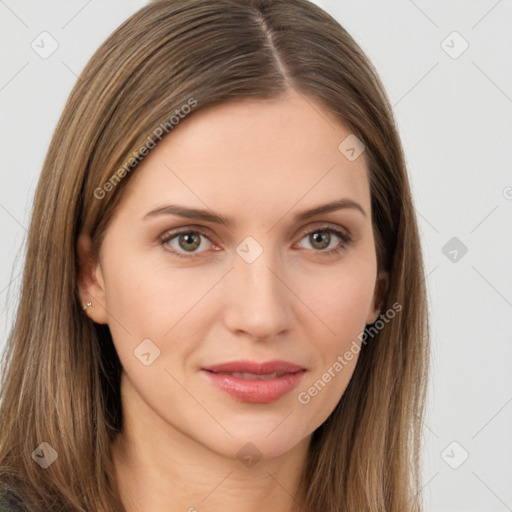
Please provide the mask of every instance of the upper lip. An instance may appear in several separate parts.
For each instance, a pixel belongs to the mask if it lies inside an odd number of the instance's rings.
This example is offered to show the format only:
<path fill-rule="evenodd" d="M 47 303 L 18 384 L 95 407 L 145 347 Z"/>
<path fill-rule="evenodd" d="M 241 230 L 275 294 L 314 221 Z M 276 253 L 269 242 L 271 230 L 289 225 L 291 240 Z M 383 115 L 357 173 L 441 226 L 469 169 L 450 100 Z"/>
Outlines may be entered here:
<path fill-rule="evenodd" d="M 241 360 L 237 361 L 232 361 L 218 364 L 202 368 L 205 370 L 217 373 L 222 372 L 232 372 L 249 373 L 259 375 L 270 374 L 275 372 L 282 373 L 295 373 L 299 371 L 305 370 L 305 368 L 290 362 L 277 360 L 263 362 L 259 362 L 246 360 Z"/>

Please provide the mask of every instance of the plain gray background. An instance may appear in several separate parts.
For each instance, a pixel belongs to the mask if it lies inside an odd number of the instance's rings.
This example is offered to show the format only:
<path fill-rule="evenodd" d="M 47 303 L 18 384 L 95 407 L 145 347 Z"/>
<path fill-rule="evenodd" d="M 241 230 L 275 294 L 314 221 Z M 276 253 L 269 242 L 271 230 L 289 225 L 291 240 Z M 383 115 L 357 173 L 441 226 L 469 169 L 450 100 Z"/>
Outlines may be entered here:
<path fill-rule="evenodd" d="M 364 1 L 316 0 L 346 28 L 371 59 L 380 74 L 394 108 L 407 159 L 420 226 L 426 265 L 433 339 L 432 373 L 425 433 L 423 481 L 427 511 L 512 511 L 512 228 L 512 0 L 431 2 L 426 0 Z M 42 1 L 0 0 L 0 153 L 1 157 L 0 218 L 0 301 L 1 317 L 0 350 L 4 345 L 18 298 L 25 240 L 33 194 L 53 130 L 77 76 L 96 48 L 121 22 L 146 3 L 133 0 L 80 0 Z M 44 55 L 53 45 L 58 45 L 52 55 Z"/>

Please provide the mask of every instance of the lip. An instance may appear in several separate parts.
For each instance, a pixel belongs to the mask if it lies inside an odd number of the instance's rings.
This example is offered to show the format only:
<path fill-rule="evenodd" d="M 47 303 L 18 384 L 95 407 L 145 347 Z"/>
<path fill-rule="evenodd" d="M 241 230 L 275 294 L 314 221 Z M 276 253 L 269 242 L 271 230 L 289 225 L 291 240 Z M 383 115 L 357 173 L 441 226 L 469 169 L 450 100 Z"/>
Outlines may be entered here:
<path fill-rule="evenodd" d="M 305 368 L 290 362 L 274 360 L 260 363 L 252 361 L 242 360 L 244 361 L 233 361 L 202 368 L 202 373 L 216 386 L 230 395 L 237 401 L 251 403 L 269 403 L 277 400 L 297 387 L 305 372 Z M 253 374 L 251 375 L 233 375 L 235 374 Z M 268 377 L 276 372 L 276 376 Z"/>

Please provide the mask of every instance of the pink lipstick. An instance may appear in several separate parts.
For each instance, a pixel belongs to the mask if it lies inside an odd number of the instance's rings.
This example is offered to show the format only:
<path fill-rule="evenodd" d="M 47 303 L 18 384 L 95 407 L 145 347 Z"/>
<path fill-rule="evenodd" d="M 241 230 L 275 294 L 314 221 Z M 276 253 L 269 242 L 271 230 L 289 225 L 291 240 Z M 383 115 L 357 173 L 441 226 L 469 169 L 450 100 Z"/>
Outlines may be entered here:
<path fill-rule="evenodd" d="M 214 385 L 229 394 L 238 401 L 252 403 L 269 403 L 277 400 L 297 387 L 306 370 L 302 367 L 289 362 L 276 360 L 261 363 L 249 361 L 235 361 L 204 367 L 202 371 Z"/>

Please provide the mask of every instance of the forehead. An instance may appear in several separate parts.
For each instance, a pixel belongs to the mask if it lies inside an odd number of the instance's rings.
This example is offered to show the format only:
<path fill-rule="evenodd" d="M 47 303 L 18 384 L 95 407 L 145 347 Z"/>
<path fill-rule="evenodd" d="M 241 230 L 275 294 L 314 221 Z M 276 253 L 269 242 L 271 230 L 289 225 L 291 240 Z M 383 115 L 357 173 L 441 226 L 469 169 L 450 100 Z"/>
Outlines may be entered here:
<path fill-rule="evenodd" d="M 352 131 L 322 105 L 311 97 L 291 92 L 286 97 L 272 100 L 251 100 L 226 103 L 195 112 L 185 119 L 148 154 L 134 172 L 126 189 L 124 202 L 128 202 L 136 209 L 162 204 L 167 201 L 179 202 L 200 208 L 209 207 L 230 216 L 241 217 L 245 213 L 275 220 L 275 216 L 293 208 L 301 209 L 347 197 L 359 202 L 369 212 L 370 198 L 364 154 L 351 162 L 339 149 L 340 144 Z"/>

